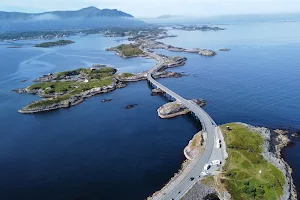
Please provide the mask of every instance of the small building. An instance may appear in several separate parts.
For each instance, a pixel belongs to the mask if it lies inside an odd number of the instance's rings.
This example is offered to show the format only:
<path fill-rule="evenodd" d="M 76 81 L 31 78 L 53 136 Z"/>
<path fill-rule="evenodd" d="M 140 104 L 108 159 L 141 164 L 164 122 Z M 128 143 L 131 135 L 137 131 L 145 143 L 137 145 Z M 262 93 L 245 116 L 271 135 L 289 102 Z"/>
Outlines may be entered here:
<path fill-rule="evenodd" d="M 90 81 L 87 79 L 85 79 L 84 82 L 87 83 Z"/>

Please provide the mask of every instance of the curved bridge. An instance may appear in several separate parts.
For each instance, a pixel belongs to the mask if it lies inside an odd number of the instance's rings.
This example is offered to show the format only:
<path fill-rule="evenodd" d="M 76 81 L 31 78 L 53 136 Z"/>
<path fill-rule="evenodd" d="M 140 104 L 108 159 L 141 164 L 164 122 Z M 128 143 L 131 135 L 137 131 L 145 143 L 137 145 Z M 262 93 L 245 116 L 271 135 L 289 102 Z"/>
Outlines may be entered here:
<path fill-rule="evenodd" d="M 200 121 L 202 125 L 203 129 L 203 134 L 205 137 L 205 148 L 203 154 L 193 167 L 189 173 L 181 182 L 176 184 L 172 190 L 167 191 L 163 198 L 169 200 L 174 199 L 180 199 L 195 183 L 195 181 L 191 181 L 191 177 L 195 178 L 195 180 L 199 180 L 200 175 L 203 170 L 205 164 L 209 163 L 213 152 L 217 135 L 218 128 L 216 124 L 210 116 L 199 106 L 195 103 L 187 100 L 158 82 L 152 78 L 152 74 L 157 71 L 163 67 L 164 62 L 163 58 L 144 49 L 144 51 L 151 57 L 157 60 L 159 62 L 155 66 L 148 71 L 147 78 L 149 83 L 153 86 L 162 90 L 169 95 L 181 103 L 189 109 Z"/>

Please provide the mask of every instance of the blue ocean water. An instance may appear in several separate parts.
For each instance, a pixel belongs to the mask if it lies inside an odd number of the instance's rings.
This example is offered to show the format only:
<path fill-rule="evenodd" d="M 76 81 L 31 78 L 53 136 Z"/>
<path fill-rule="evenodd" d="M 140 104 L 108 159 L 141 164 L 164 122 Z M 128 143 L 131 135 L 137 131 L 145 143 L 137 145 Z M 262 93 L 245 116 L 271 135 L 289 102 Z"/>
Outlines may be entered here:
<path fill-rule="evenodd" d="M 125 60 L 103 49 L 107 47 L 114 46 L 126 41 L 119 39 L 106 38 L 99 36 L 78 37 L 70 38 L 77 42 L 73 45 L 50 49 L 36 49 L 31 46 L 42 41 L 29 41 L 12 44 L 1 43 L 0 48 L 1 59 L 0 88 L 0 174 L 1 178 L 0 189 L 0 199 L 10 200 L 19 199 L 52 199 L 143 199 L 159 188 L 178 170 L 184 157 L 181 151 L 192 136 L 200 129 L 199 124 L 195 124 L 189 117 L 182 117 L 170 120 L 161 120 L 157 115 L 156 109 L 167 101 L 162 97 L 154 97 L 150 95 L 151 91 L 146 81 L 132 84 L 125 88 L 110 93 L 89 98 L 83 103 L 70 109 L 66 109 L 33 115 L 20 115 L 17 110 L 34 100 L 39 98 L 33 95 L 20 95 L 9 91 L 15 88 L 25 87 L 32 84 L 33 79 L 46 73 L 55 72 L 83 67 L 89 67 L 95 63 L 107 64 L 115 67 L 121 72 L 139 72 L 149 68 L 154 65 L 156 61 L 138 58 Z M 6 47 L 14 45 L 23 45 L 21 49 L 10 49 Z M 139 104 L 134 108 L 126 111 L 125 107 L 130 104 Z M 104 98 L 112 98 L 113 102 L 105 103 L 100 102 Z"/>
<path fill-rule="evenodd" d="M 219 54 L 212 58 L 200 57 L 196 55 L 184 53 L 175 53 L 162 50 L 159 50 L 160 53 L 168 55 L 179 55 L 187 57 L 188 61 L 184 67 L 173 69 L 173 71 L 184 72 L 189 75 L 177 81 L 169 80 L 161 80 L 162 83 L 173 89 L 186 98 L 204 98 L 207 102 L 205 109 L 219 125 L 229 122 L 243 122 L 258 126 L 262 126 L 272 128 L 277 128 L 290 129 L 292 133 L 300 130 L 300 93 L 299 95 L 300 75 L 300 22 L 259 22 L 254 23 L 242 23 L 224 26 L 225 31 L 211 32 L 203 32 L 170 31 L 170 34 L 178 35 L 178 38 L 167 38 L 162 41 L 168 44 L 189 48 L 206 48 L 214 50 Z M 298 189 L 300 186 L 300 144 L 299 139 L 292 139 L 291 145 L 283 150 L 283 154 L 285 159 L 293 169 L 294 181 Z M 224 48 L 222 47 L 231 48 L 230 52 L 221 52 L 217 49 Z"/>
<path fill-rule="evenodd" d="M 67 109 L 33 115 L 22 115 L 16 111 L 33 100 L 39 99 L 35 96 L 15 94 L 9 90 L 29 86 L 35 78 L 49 72 L 55 72 L 83 67 L 88 67 L 95 63 L 107 64 L 115 67 L 122 72 L 136 72 L 143 71 L 154 65 L 156 61 L 139 58 L 129 59 L 119 58 L 111 52 L 106 52 L 105 48 L 128 42 L 121 38 L 107 38 L 97 35 L 71 37 L 76 43 L 68 46 L 49 49 L 36 49 L 31 46 L 42 41 L 18 41 L 13 44 L 5 42 L 0 43 L 0 165 L 0 199 L 84 199 L 143 199 L 162 186 L 179 168 L 184 159 L 182 149 L 199 129 L 199 125 L 187 116 L 166 120 L 160 120 L 155 110 L 167 101 L 161 96 L 150 97 L 150 90 L 146 82 L 134 83 L 123 89 L 117 90 L 111 93 L 90 98 L 80 105 Z M 185 72 L 188 76 L 176 79 L 161 79 L 160 81 L 187 99 L 192 98 L 204 98 L 207 102 L 206 111 L 220 124 L 237 121 L 274 128 L 290 128 L 294 130 L 300 130 L 300 105 L 299 86 L 300 62 L 298 56 L 300 52 L 300 32 L 299 23 L 279 23 L 251 23 L 225 26 L 226 31 L 210 32 L 199 32 L 171 31 L 177 38 L 163 39 L 165 43 L 188 48 L 208 48 L 218 51 L 217 57 L 208 58 L 193 54 L 158 51 L 165 54 L 186 56 L 188 60 L 185 66 L 172 69 L 174 71 Z M 299 143 L 295 140 L 294 147 L 285 149 L 285 157 L 294 170 L 295 183 L 300 186 L 299 161 Z M 125 106 L 137 103 L 135 108 L 126 111 Z M 11 49 L 6 47 L 15 45 L 23 45 L 21 49 Z M 112 98 L 113 102 L 101 103 L 102 98 Z M 218 52 L 223 47 L 232 48 L 229 52 Z"/>

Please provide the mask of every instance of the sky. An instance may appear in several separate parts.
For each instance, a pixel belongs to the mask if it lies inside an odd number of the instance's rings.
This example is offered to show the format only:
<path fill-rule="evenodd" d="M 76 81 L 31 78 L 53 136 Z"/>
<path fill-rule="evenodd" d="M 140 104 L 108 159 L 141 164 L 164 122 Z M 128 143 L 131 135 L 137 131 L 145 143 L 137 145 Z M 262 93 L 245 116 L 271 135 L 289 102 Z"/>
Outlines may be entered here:
<path fill-rule="evenodd" d="M 41 12 L 57 10 L 76 10 L 90 6 L 94 6 L 103 9 L 103 8 L 116 9 L 123 11 L 138 17 L 156 17 L 162 15 L 200 16 L 212 16 L 240 14 L 259 14 L 300 12 L 300 0 L 1 0 L 0 9 L 2 11 L 34 12 Z"/>

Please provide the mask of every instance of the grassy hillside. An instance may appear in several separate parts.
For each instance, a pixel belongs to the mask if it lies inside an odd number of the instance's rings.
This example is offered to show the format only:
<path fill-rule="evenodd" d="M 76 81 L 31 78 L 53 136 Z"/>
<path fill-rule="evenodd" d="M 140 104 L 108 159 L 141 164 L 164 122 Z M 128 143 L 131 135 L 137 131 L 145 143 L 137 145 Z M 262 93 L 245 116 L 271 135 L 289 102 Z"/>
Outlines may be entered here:
<path fill-rule="evenodd" d="M 251 199 L 277 200 L 283 193 L 282 186 L 286 183 L 283 174 L 277 168 L 266 161 L 261 154 L 262 150 L 263 139 L 259 134 L 254 132 L 242 125 L 233 123 L 221 126 L 221 129 L 225 137 L 225 141 L 227 146 L 227 151 L 229 155 L 224 168 L 225 175 L 224 184 L 229 192 L 235 200 Z M 230 126 L 231 130 L 227 130 L 225 126 Z"/>
<path fill-rule="evenodd" d="M 144 53 L 143 52 L 143 51 L 139 49 L 139 47 L 135 45 L 131 44 L 123 44 L 115 48 L 118 50 L 125 56 L 128 57 L 138 56 Z"/>

